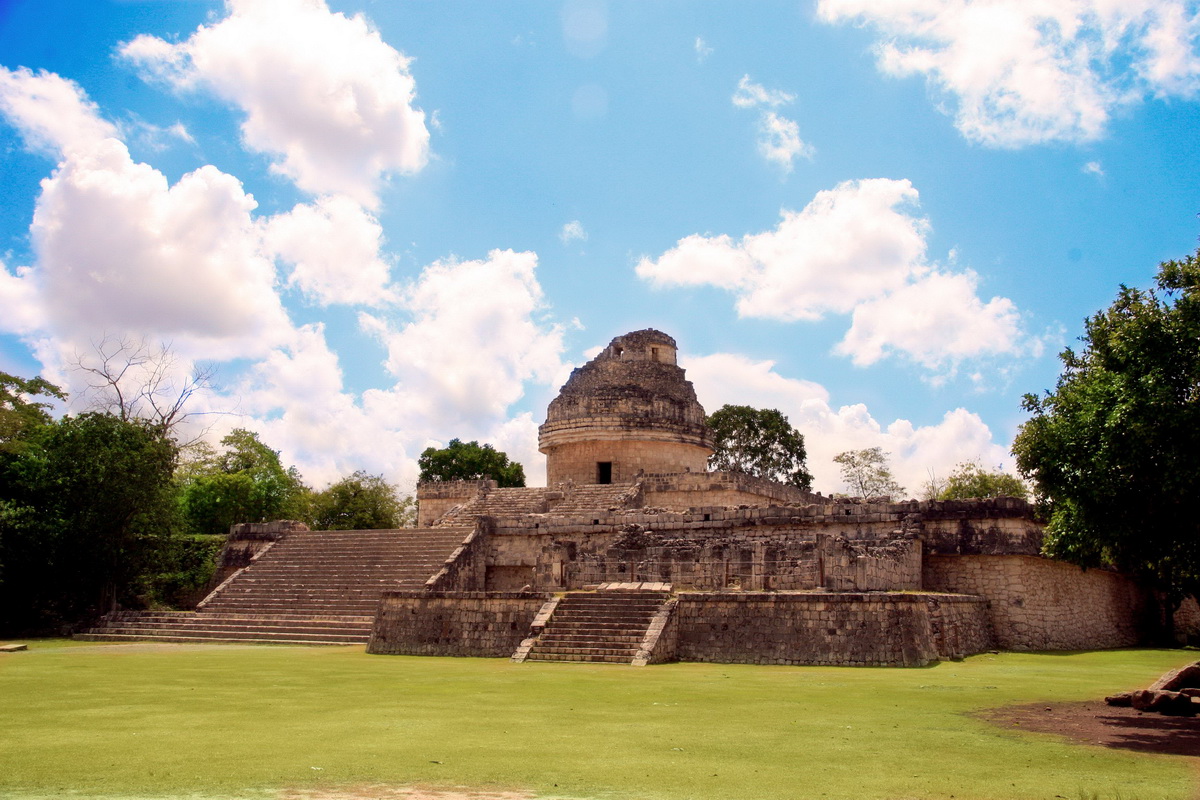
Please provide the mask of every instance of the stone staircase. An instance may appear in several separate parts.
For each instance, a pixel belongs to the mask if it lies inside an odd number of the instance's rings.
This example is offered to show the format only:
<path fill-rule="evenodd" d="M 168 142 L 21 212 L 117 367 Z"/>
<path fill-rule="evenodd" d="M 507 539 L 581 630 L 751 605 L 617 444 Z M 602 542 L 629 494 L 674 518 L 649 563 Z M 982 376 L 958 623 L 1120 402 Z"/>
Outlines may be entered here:
<path fill-rule="evenodd" d="M 652 625 L 658 618 L 660 631 L 672 592 L 662 584 L 652 584 L 653 588 L 615 588 L 589 592 L 570 592 L 560 598 L 540 634 L 525 643 L 514 657 L 515 661 L 565 661 L 646 664 L 646 654 L 642 649 Z"/>
<path fill-rule="evenodd" d="M 223 641 L 300 644 L 365 644 L 369 638 L 381 594 L 385 591 L 420 589 L 471 532 L 470 527 L 445 527 L 432 529 L 349 531 L 295 531 L 287 534 L 214 591 L 194 612 L 117 612 L 102 619 L 98 626 L 75 637 L 95 641 L 151 640 L 169 642 Z"/>

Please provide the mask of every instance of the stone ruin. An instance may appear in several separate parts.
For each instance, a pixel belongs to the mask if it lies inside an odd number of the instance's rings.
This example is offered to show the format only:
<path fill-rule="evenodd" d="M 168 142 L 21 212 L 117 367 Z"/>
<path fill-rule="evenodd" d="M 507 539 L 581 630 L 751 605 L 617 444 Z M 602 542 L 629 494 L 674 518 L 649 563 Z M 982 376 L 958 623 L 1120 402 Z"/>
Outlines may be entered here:
<path fill-rule="evenodd" d="M 590 362 L 575 370 L 549 407 L 538 445 L 547 456 L 547 488 L 501 489 L 489 481 L 423 484 L 418 490 L 420 525 L 474 525 L 476 532 L 451 578 L 432 579 L 420 592 L 391 592 L 382 600 L 369 650 L 380 653 L 500 655 L 561 660 L 611 660 L 638 664 L 671 659 L 785 664 L 917 664 L 994 649 L 1067 649 L 1127 646 L 1138 642 L 1146 601 L 1140 589 L 1125 576 L 1105 570 L 1085 570 L 1040 557 L 1042 531 L 1027 503 L 1013 498 L 938 502 L 891 502 L 885 498 L 831 498 L 739 473 L 707 472 L 713 442 L 693 387 L 676 361 L 677 342 L 661 331 L 645 330 L 618 336 Z"/>
<path fill-rule="evenodd" d="M 1042 531 L 1026 502 L 1011 498 L 938 502 L 826 497 L 746 474 L 706 471 L 713 442 L 695 392 L 676 360 L 676 341 L 660 331 L 644 330 L 618 337 L 594 359 L 574 371 L 549 409 L 538 442 L 547 459 L 548 487 L 500 488 L 492 481 L 429 483 L 418 487 L 418 529 L 384 531 L 312 531 L 294 522 L 238 527 L 230 537 L 216 584 L 193 612 L 118 612 L 83 637 L 101 639 L 153 638 L 169 641 L 263 641 L 320 644 L 366 643 L 370 653 L 481 656 L 645 664 L 671 660 L 779 664 L 916 666 L 994 649 L 1055 650 L 1117 647 L 1138 644 L 1148 597 L 1129 577 L 1106 570 L 1085 570 L 1040 556 Z"/>

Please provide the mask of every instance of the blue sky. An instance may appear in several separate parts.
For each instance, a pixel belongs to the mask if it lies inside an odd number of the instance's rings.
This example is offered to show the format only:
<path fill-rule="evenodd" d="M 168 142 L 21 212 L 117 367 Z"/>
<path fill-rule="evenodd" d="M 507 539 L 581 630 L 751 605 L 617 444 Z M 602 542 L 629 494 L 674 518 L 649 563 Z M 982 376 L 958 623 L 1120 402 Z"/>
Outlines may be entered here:
<path fill-rule="evenodd" d="M 171 345 L 180 377 L 199 363 L 217 367 L 217 387 L 192 399 L 216 438 L 233 426 L 251 427 L 318 486 L 360 468 L 411 487 L 421 449 L 456 438 L 489 440 L 521 461 L 535 484 L 545 475 L 535 429 L 566 375 L 617 334 L 650 326 L 671 333 L 706 409 L 730 402 L 780 408 L 806 436 L 817 489 L 841 490 L 833 454 L 881 445 L 911 493 L 966 459 L 1007 466 L 1023 395 L 1053 386 L 1059 350 L 1079 337 L 1084 317 L 1109 304 L 1120 284 L 1148 286 L 1159 261 L 1194 252 L 1200 232 L 1200 8 L 1195 2 L 1068 0 L 941 0 L 724 3 L 579 0 L 517 4 L 291 0 L 89 2 L 0 0 L 0 371 L 45 375 L 72 390 L 72 411 L 87 407 L 86 384 L 69 365 L 108 337 Z"/>

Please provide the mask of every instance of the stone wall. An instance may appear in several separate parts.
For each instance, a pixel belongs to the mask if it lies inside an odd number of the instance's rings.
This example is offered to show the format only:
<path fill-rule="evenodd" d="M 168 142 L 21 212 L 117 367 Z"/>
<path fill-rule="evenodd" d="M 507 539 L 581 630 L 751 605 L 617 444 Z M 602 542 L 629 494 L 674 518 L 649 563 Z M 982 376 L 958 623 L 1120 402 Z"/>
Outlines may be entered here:
<path fill-rule="evenodd" d="M 466 502 L 483 492 L 497 488 L 497 482 L 493 480 L 478 480 L 474 481 L 435 481 L 420 483 L 417 487 L 418 513 L 417 527 L 431 527 L 434 522 L 456 506 Z"/>
<path fill-rule="evenodd" d="M 1061 650 L 1111 648 L 1139 644 L 1145 606 L 1143 591 L 1128 577 L 1118 573 L 1096 569 L 1084 571 L 1077 566 L 1037 557 L 1017 555 L 926 555 L 923 579 L 928 590 L 978 595 L 989 600 L 989 616 L 998 647 L 1010 650 Z"/>
<path fill-rule="evenodd" d="M 428 591 L 449 592 L 476 592 L 486 589 L 486 561 L 488 553 L 488 536 L 495 523 L 489 518 L 481 518 L 476 521 L 475 528 L 451 554 L 442 565 L 441 569 L 427 580 L 424 589 Z"/>
<path fill-rule="evenodd" d="M 684 441 L 673 441 L 670 431 L 660 434 L 639 432 L 639 439 L 624 439 L 629 431 L 620 425 L 612 425 L 611 430 L 595 425 L 588 427 L 588 441 L 568 442 L 547 447 L 547 483 L 552 486 L 560 482 L 571 481 L 582 484 L 594 484 L 599 482 L 598 463 L 611 463 L 610 483 L 621 484 L 634 482 L 640 472 L 690 470 L 703 473 L 712 449 Z"/>
<path fill-rule="evenodd" d="M 824 497 L 797 488 L 743 473 L 694 471 L 696 472 L 644 474 L 640 479 L 645 499 L 643 505 L 680 510 L 703 507 L 722 507 L 748 505 L 824 502 Z"/>
<path fill-rule="evenodd" d="M 983 601 L 969 597 L 908 593 L 681 593 L 676 611 L 675 655 L 679 660 L 733 663 L 849 666 L 922 666 L 944 657 L 957 657 L 985 650 L 992 646 Z"/>
<path fill-rule="evenodd" d="M 497 593 L 472 592 L 387 592 L 382 597 L 367 652 L 375 654 L 480 657 L 510 657 L 528 633 L 531 623 L 548 596 L 542 594 L 513 592 Z"/>

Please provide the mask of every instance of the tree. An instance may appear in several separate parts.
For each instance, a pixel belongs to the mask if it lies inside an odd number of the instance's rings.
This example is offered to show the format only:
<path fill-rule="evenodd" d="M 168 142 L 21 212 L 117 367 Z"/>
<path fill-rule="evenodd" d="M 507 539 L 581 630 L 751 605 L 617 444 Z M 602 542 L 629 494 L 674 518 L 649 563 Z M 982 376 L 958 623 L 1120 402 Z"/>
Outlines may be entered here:
<path fill-rule="evenodd" d="M 423 451 L 418 460 L 420 471 L 419 482 L 438 481 L 494 479 L 500 487 L 525 487 L 525 477 L 523 469 L 519 463 L 511 462 L 506 454 L 496 450 L 489 444 L 480 445 L 476 440 L 465 443 L 453 438 L 446 448 L 441 449 L 430 447 Z"/>
<path fill-rule="evenodd" d="M 2 460 L 0 482 L 0 563 L 5 567 L 0 592 L 0 628 L 11 630 L 37 630 L 75 622 L 135 595 L 142 587 L 143 578 L 158 569 L 164 544 L 174 531 L 174 502 L 171 479 L 177 452 L 173 442 L 140 425 L 107 414 L 87 413 L 42 425 L 21 451 Z"/>
<path fill-rule="evenodd" d="M 889 456 L 879 446 L 860 450 L 845 451 L 835 456 L 834 461 L 840 465 L 842 479 L 852 494 L 859 497 L 898 496 L 904 493 L 905 489 L 894 480 L 889 463 Z"/>
<path fill-rule="evenodd" d="M 318 530 L 350 530 L 383 529 L 406 527 L 412 502 L 410 497 L 401 497 L 396 487 L 386 482 L 383 477 L 370 475 L 364 471 L 357 471 L 351 475 L 314 494 L 311 502 L 310 513 L 311 524 Z"/>
<path fill-rule="evenodd" d="M 806 453 L 803 435 L 790 425 L 787 417 L 776 409 L 756 409 L 748 406 L 725 405 L 708 417 L 707 422 L 714 435 L 714 452 L 708 461 L 711 469 L 744 473 L 791 485 L 806 490 L 811 488 L 812 477 L 806 466 Z"/>
<path fill-rule="evenodd" d="M 167 343 L 153 347 L 143 338 L 106 335 L 98 342 L 93 342 L 91 353 L 75 352 L 72 367 L 86 376 L 87 388 L 82 392 L 92 411 L 112 414 L 125 421 L 137 422 L 175 440 L 182 448 L 192 445 L 204 436 L 205 430 L 196 430 L 188 425 L 199 413 L 187 410 L 188 403 L 197 392 L 211 389 L 216 369 L 210 365 L 197 365 L 185 374 L 180 368 L 180 359 Z"/>
<path fill-rule="evenodd" d="M 284 469 L 277 453 L 260 440 L 255 432 L 236 428 L 221 440 L 222 450 L 218 452 L 207 446 L 199 447 L 191 459 L 182 466 L 179 477 L 181 509 L 191 531 L 202 534 L 224 534 L 234 523 L 259 522 L 285 518 L 306 518 L 309 490 L 303 484 L 295 467 Z"/>
<path fill-rule="evenodd" d="M 38 429 L 50 423 L 52 419 L 48 412 L 52 403 L 33 399 L 39 397 L 53 398 L 64 401 L 67 397 L 58 387 L 42 378 L 24 379 L 0 371 L 0 452 L 14 453 L 25 447 L 26 440 Z"/>
<path fill-rule="evenodd" d="M 1200 259 L 1198 254 L 1160 264 L 1153 289 L 1146 291 L 1122 286 L 1111 306 L 1087 319 L 1080 353 L 1069 348 L 1059 354 L 1064 367 L 1053 392 L 1025 396 L 1023 406 L 1032 416 L 1017 433 L 1013 448 L 1021 473 L 1031 479 L 1049 509 L 1044 548 L 1046 554 L 1086 566 L 1110 565 L 1142 577 L 1164 593 L 1168 613 L 1200 588 L 1200 519 L 1194 504 L 1200 493 Z"/>
<path fill-rule="evenodd" d="M 998 469 L 994 471 L 985 470 L 977 461 L 969 461 L 958 464 L 934 499 L 943 500 L 951 500 L 975 498 L 987 498 L 1004 496 L 1028 499 L 1029 495 L 1028 487 L 1017 477 Z"/>

